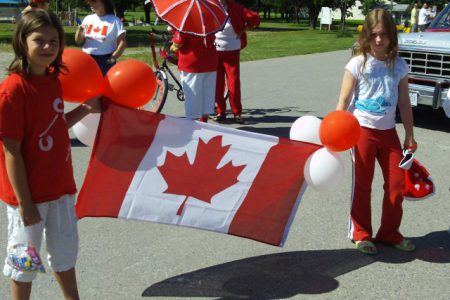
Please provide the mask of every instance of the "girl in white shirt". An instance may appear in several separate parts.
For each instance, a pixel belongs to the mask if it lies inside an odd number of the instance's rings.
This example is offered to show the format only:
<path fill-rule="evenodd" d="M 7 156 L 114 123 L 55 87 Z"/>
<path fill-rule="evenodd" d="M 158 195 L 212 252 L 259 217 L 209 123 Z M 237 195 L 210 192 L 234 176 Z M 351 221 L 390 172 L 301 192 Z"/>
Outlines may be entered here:
<path fill-rule="evenodd" d="M 83 44 L 82 50 L 92 56 L 96 61 L 104 75 L 113 66 L 124 51 L 126 47 L 126 32 L 120 19 L 114 13 L 114 7 L 111 0 L 86 0 L 94 13 L 85 17 L 82 23 L 78 28 L 75 34 L 75 41 L 79 44 Z"/>
<path fill-rule="evenodd" d="M 404 184 L 404 172 L 398 165 L 402 158 L 402 147 L 395 126 L 395 112 L 398 105 L 405 132 L 405 139 L 402 146 L 415 152 L 417 145 L 413 133 L 413 120 L 408 91 L 408 67 L 405 61 L 397 55 L 397 29 L 391 14 L 383 9 L 374 9 L 367 15 L 359 39 L 359 54 L 351 59 L 345 69 L 337 110 L 350 110 L 361 124 L 361 137 L 353 149 L 354 171 L 353 190 L 349 229 L 349 238 L 355 243 L 358 250 L 367 254 L 377 254 L 377 249 L 374 242 L 371 220 L 371 190 L 376 160 L 381 167 L 384 179 L 384 192 L 381 225 L 376 234 L 376 241 L 392 245 L 396 248 L 403 251 L 414 251 L 415 245 L 409 240 L 404 238 L 399 231 L 402 217 L 402 208 Z"/>

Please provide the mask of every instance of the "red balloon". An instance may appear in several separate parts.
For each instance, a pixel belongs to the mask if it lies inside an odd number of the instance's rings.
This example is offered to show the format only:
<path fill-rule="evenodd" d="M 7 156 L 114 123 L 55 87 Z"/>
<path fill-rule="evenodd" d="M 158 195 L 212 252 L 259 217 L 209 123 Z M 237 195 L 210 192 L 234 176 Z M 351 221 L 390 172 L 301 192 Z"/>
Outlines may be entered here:
<path fill-rule="evenodd" d="M 156 77 L 151 67 L 140 61 L 132 59 L 119 62 L 110 69 L 105 76 L 104 83 L 105 86 L 104 95 L 109 98 L 114 102 L 121 105 L 134 108 L 143 107 L 154 96 L 156 89 Z"/>
<path fill-rule="evenodd" d="M 102 94 L 103 90 L 103 77 L 100 69 L 95 60 L 89 55 L 78 49 L 65 48 L 62 57 L 63 64 L 67 67 L 67 70 L 62 70 L 59 76 L 62 88 L 62 96 L 65 101 L 80 103 L 83 102 L 92 97 Z"/>
<path fill-rule="evenodd" d="M 328 150 L 336 152 L 344 151 L 354 146 L 357 142 L 360 136 L 360 125 L 357 119 L 349 111 L 334 111 L 325 116 L 321 123 L 319 130 L 319 134 L 321 142 Z"/>

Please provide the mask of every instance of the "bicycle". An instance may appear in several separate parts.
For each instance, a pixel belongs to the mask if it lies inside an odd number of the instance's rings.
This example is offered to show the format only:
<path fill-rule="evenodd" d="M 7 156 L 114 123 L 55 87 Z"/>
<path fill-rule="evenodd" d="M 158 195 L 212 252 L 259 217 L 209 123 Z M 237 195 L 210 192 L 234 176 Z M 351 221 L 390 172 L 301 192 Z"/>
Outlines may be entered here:
<path fill-rule="evenodd" d="M 149 32 L 150 44 L 153 62 L 156 69 L 155 73 L 157 84 L 155 95 L 144 107 L 143 109 L 158 113 L 162 110 L 167 98 L 168 91 L 176 91 L 176 96 L 179 101 L 185 101 L 185 96 L 180 82 L 170 68 L 168 64 L 177 65 L 178 61 L 177 55 L 170 50 L 171 40 L 171 34 L 167 31 L 160 31 L 154 28 Z M 155 36 L 158 36 L 162 41 L 162 48 L 159 49 L 159 57 L 163 60 L 160 65 L 158 61 L 155 46 Z M 228 99 L 228 90 L 225 88 L 224 98 Z M 169 83 L 169 76 L 171 77 L 174 83 Z"/>
<path fill-rule="evenodd" d="M 176 96 L 179 101 L 184 101 L 184 95 L 180 81 L 177 78 L 168 65 L 169 62 L 177 66 L 177 55 L 170 51 L 171 40 L 170 37 L 170 33 L 166 31 L 159 31 L 153 28 L 149 33 L 150 43 L 154 65 L 156 69 L 155 73 L 157 84 L 156 92 L 153 98 L 146 104 L 144 108 L 150 111 L 159 113 L 163 108 L 167 98 L 168 91 L 176 91 Z M 161 66 L 159 63 L 156 55 L 155 44 L 155 35 L 161 37 L 163 44 L 163 48 L 160 48 L 159 55 L 162 59 Z M 175 83 L 173 84 L 169 83 L 169 75 Z"/>

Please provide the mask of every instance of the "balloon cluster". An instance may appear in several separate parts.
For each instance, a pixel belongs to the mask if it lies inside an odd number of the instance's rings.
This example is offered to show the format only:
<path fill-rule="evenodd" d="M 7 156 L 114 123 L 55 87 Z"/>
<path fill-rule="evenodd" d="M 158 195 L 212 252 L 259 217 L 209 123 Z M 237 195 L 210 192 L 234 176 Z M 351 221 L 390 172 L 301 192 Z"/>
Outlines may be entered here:
<path fill-rule="evenodd" d="M 132 59 L 119 62 L 110 69 L 104 77 L 103 77 L 100 69 L 95 60 L 89 55 L 80 50 L 66 47 L 61 58 L 66 69 L 60 73 L 59 78 L 62 88 L 62 96 L 65 101 L 77 103 L 82 103 L 88 99 L 102 94 L 114 103 L 133 108 L 138 108 L 143 106 L 154 97 L 156 89 L 156 77 L 152 69 L 144 63 L 137 60 Z M 85 144 L 91 146 L 93 143 L 99 122 L 99 116 L 88 116 L 73 126 L 73 130 L 78 139 Z"/>
<path fill-rule="evenodd" d="M 338 184 L 344 172 L 344 164 L 342 159 L 338 153 L 349 149 L 357 143 L 360 135 L 360 126 L 358 121 L 350 112 L 344 111 L 334 111 L 325 116 L 323 120 L 313 116 L 304 116 L 297 119 L 293 124 L 290 131 L 290 139 L 316 144 L 325 146 L 314 152 L 307 160 L 304 167 L 304 171 L 305 181 L 312 187 L 318 190 L 330 190 Z"/>

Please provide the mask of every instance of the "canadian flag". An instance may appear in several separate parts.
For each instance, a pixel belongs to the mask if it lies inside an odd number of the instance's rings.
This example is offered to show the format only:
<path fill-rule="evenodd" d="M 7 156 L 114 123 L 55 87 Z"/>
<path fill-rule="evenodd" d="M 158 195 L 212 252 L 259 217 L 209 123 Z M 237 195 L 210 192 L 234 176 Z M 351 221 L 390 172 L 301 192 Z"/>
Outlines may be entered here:
<path fill-rule="evenodd" d="M 308 157 L 321 146 L 209 124 L 132 109 L 110 104 L 103 113 L 88 169 L 76 206 L 77 217 L 113 217 L 149 221 L 204 229 L 243 237 L 278 246 L 282 246 L 287 236 L 289 228 L 305 188 L 303 168 Z"/>

